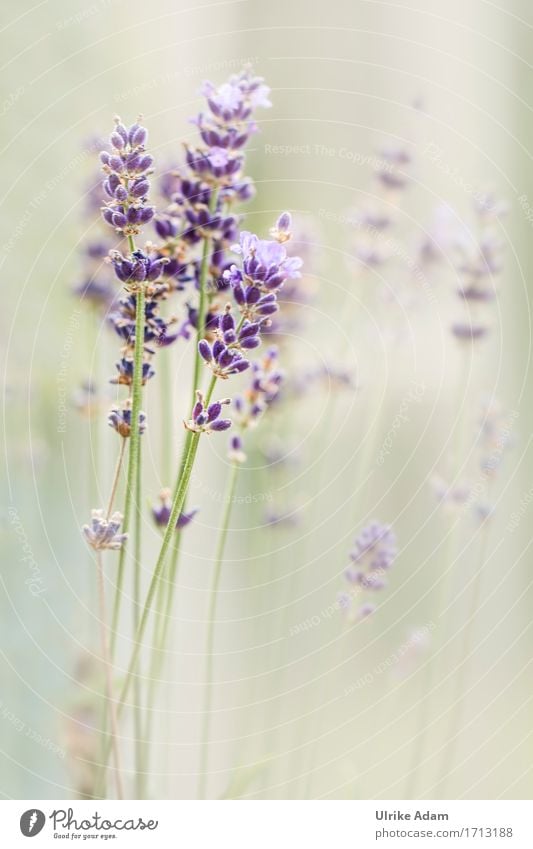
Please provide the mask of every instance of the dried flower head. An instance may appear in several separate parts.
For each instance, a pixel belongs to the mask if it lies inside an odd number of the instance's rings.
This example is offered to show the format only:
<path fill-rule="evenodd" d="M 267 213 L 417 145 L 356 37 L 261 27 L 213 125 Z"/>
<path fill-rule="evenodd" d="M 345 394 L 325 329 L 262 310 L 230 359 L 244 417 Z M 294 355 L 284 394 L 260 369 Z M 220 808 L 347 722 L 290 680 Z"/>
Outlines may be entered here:
<path fill-rule="evenodd" d="M 83 525 L 83 533 L 89 546 L 96 550 L 103 550 L 108 549 L 115 550 L 119 550 L 127 538 L 127 534 L 118 533 L 122 522 L 122 515 L 118 512 L 113 513 L 109 519 L 105 518 L 104 510 L 98 509 L 94 509 L 91 515 L 91 525 Z"/>

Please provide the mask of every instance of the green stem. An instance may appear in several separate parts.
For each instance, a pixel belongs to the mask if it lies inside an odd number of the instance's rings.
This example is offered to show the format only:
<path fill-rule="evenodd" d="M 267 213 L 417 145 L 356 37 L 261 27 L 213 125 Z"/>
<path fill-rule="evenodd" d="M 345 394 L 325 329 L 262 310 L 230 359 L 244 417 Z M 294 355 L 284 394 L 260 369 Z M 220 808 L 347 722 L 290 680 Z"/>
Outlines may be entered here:
<path fill-rule="evenodd" d="M 97 550 L 96 554 L 99 607 L 100 629 L 102 659 L 104 667 L 106 686 L 106 700 L 111 720 L 111 728 L 109 740 L 109 744 L 112 749 L 115 769 L 114 774 L 117 798 L 122 800 L 123 796 L 121 773 L 120 756 L 118 744 L 118 725 L 116 704 L 113 697 L 113 681 L 112 668 L 109 649 L 106 620 L 105 587 L 101 552 Z"/>
<path fill-rule="evenodd" d="M 233 463 L 228 482 L 226 494 L 226 502 L 218 541 L 209 599 L 206 666 L 206 678 L 201 745 L 201 761 L 199 777 L 198 798 L 205 799 L 208 771 L 208 751 L 213 689 L 213 650 L 217 597 L 232 506 L 239 464 Z"/>
<path fill-rule="evenodd" d="M 183 471 L 173 501 L 170 517 L 163 538 L 161 547 L 149 586 L 141 617 L 134 639 L 134 646 L 121 692 L 118 700 L 117 715 L 120 717 L 134 677 L 143 638 L 145 633 L 154 599 L 162 573 L 170 544 L 173 537 L 175 526 L 184 504 L 198 448 L 200 433 L 193 432 L 188 453 L 183 466 Z M 206 405 L 210 402 L 217 378 L 213 376 L 209 386 L 205 401 Z M 104 761 L 105 763 L 109 755 L 109 746 L 107 746 Z"/>
<path fill-rule="evenodd" d="M 141 598 L 141 561 L 142 557 L 141 510 L 141 487 L 142 483 L 141 464 L 141 446 L 139 442 L 139 454 L 136 472 L 135 526 L 134 535 L 134 564 L 133 587 L 133 629 L 135 634 L 139 623 L 139 613 Z M 135 703 L 134 714 L 135 756 L 136 789 L 138 799 L 144 799 L 144 783 L 145 779 L 144 760 L 144 746 L 142 736 L 140 681 L 138 677 L 135 678 L 134 699 Z"/>
<path fill-rule="evenodd" d="M 145 717 L 145 727 L 144 736 L 147 748 L 146 763 L 148 769 L 148 759 L 152 732 L 153 716 L 153 710 L 160 676 L 164 661 L 164 651 L 167 640 L 174 595 L 181 538 L 181 533 L 176 532 L 173 543 L 172 553 L 167 576 L 160 581 L 156 610 L 155 634 L 150 666 Z M 166 584 L 166 597 L 163 593 Z M 163 611 L 163 599 L 165 603 Z"/>
<path fill-rule="evenodd" d="M 169 360 L 170 351 L 163 350 L 159 355 L 160 389 L 161 407 L 160 411 L 161 415 L 161 480 L 166 478 L 167 470 L 170 466 L 172 455 L 173 413 L 171 372 Z"/>
<path fill-rule="evenodd" d="M 140 444 L 139 421 L 142 393 L 142 377 L 144 346 L 145 298 L 144 288 L 140 286 L 136 293 L 136 310 L 135 333 L 134 363 L 132 387 L 131 430 L 128 464 L 125 502 L 123 524 L 123 532 L 128 533 L 135 485 L 137 478 L 137 468 L 139 464 L 139 448 Z M 111 656 L 113 658 L 119 621 L 126 553 L 126 545 L 123 545 L 120 551 L 111 628 Z"/>
<path fill-rule="evenodd" d="M 106 511 L 106 517 L 108 521 L 112 512 L 118 487 L 120 480 L 120 476 L 122 468 L 125 451 L 126 442 L 126 438 L 121 437 L 121 441 L 119 455 L 117 461 L 110 494 Z"/>

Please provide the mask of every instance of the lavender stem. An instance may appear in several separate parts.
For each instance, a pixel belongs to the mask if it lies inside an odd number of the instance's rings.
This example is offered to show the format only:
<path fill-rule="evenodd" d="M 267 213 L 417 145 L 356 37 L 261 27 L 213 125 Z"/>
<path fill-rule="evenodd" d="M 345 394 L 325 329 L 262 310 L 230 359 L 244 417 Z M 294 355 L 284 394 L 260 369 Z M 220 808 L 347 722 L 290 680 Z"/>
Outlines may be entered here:
<path fill-rule="evenodd" d="M 206 680 L 203 713 L 203 719 L 201 743 L 201 756 L 198 791 L 198 799 L 205 799 L 207 786 L 210 723 L 212 706 L 213 684 L 213 648 L 217 597 L 226 542 L 239 464 L 234 462 L 232 466 L 228 481 L 225 500 L 226 500 L 216 554 L 209 599 L 206 663 Z"/>
<path fill-rule="evenodd" d="M 105 587 L 101 552 L 97 550 L 96 554 L 100 625 L 101 639 L 101 649 L 106 681 L 106 700 L 108 704 L 111 723 L 110 741 L 115 767 L 114 775 L 117 795 L 119 799 L 123 798 L 120 757 L 118 745 L 118 725 L 116 704 L 113 697 L 112 667 L 109 649 L 106 622 Z M 102 763 L 102 769 L 106 768 Z"/>
<path fill-rule="evenodd" d="M 126 534 L 128 529 L 139 458 L 140 435 L 139 426 L 139 415 L 141 407 L 142 387 L 143 353 L 145 306 L 145 294 L 144 287 L 139 285 L 136 295 L 136 305 L 134 363 L 132 387 L 131 431 L 123 525 L 123 529 Z M 111 658 L 114 654 L 121 605 L 126 551 L 126 545 L 123 545 L 120 551 L 111 630 Z M 133 240 L 129 236 L 130 248 L 133 244 Z"/>

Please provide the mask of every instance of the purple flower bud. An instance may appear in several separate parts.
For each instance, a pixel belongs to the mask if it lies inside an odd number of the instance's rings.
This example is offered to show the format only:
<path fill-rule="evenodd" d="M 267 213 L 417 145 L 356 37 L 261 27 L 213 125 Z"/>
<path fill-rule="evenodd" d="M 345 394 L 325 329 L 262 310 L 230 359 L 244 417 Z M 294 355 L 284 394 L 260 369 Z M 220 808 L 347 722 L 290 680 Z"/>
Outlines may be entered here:
<path fill-rule="evenodd" d="M 207 414 L 207 421 L 211 423 L 220 415 L 222 408 L 222 404 L 219 402 L 214 402 L 208 407 Z"/>
<path fill-rule="evenodd" d="M 233 330 L 235 326 L 235 322 L 230 312 L 226 312 L 221 316 L 220 323 L 220 329 L 224 332 L 229 330 Z"/>
<path fill-rule="evenodd" d="M 136 168 L 136 170 L 142 173 L 150 169 L 154 162 L 153 158 L 150 154 L 146 154 L 139 158 Z"/>
<path fill-rule="evenodd" d="M 250 365 L 249 361 L 245 359 L 240 359 L 232 365 L 232 371 L 235 373 L 241 373 L 248 369 Z"/>
<path fill-rule="evenodd" d="M 246 302 L 248 306 L 252 305 L 257 304 L 261 297 L 261 293 L 258 287 L 252 286 L 247 289 L 246 295 Z"/>
<path fill-rule="evenodd" d="M 243 285 L 238 283 L 233 286 L 233 293 L 235 300 L 239 306 L 243 306 L 246 302 L 246 295 Z"/>
<path fill-rule="evenodd" d="M 131 195 L 136 198 L 140 198 L 145 196 L 148 194 L 150 187 L 150 182 L 146 180 L 142 180 L 133 184 L 130 191 Z"/>
<path fill-rule="evenodd" d="M 122 173 L 124 169 L 124 165 L 121 158 L 115 155 L 110 155 L 108 162 L 109 167 L 118 174 Z"/>
<path fill-rule="evenodd" d="M 218 338 L 213 345 L 212 354 L 214 359 L 218 360 L 220 356 L 225 349 L 224 345 Z"/>
<path fill-rule="evenodd" d="M 111 218 L 112 224 L 118 228 L 123 228 L 127 223 L 127 219 L 125 215 L 120 212 L 113 212 Z"/>
<path fill-rule="evenodd" d="M 140 212 L 140 219 L 141 223 L 145 224 L 152 220 L 155 214 L 155 207 L 143 207 Z"/>
<path fill-rule="evenodd" d="M 209 344 L 206 340 L 202 339 L 198 344 L 198 350 L 203 359 L 209 364 L 212 360 L 212 353 Z"/>
<path fill-rule="evenodd" d="M 260 330 L 260 324 L 257 322 L 251 322 L 244 325 L 241 329 L 239 333 L 239 340 L 243 341 L 242 340 L 247 338 L 258 334 Z"/>
<path fill-rule="evenodd" d="M 120 151 L 124 148 L 125 144 L 124 140 L 120 134 L 116 132 L 113 132 L 110 137 L 110 142 L 113 147 Z"/>
<path fill-rule="evenodd" d="M 232 424 L 231 420 L 227 419 L 219 419 L 210 424 L 210 429 L 217 432 L 224 431 L 230 428 Z"/>
<path fill-rule="evenodd" d="M 148 135 L 147 130 L 143 127 L 138 125 L 134 125 L 130 128 L 129 135 L 130 144 L 134 147 L 144 146 L 146 143 Z"/>
<path fill-rule="evenodd" d="M 260 337 L 256 336 L 254 337 L 248 337 L 244 339 L 240 342 L 240 345 L 243 349 L 250 350 L 257 348 L 261 342 Z"/>
<path fill-rule="evenodd" d="M 124 145 L 128 143 L 128 136 L 126 127 L 117 119 L 116 120 L 115 132 L 120 136 L 123 141 Z"/>

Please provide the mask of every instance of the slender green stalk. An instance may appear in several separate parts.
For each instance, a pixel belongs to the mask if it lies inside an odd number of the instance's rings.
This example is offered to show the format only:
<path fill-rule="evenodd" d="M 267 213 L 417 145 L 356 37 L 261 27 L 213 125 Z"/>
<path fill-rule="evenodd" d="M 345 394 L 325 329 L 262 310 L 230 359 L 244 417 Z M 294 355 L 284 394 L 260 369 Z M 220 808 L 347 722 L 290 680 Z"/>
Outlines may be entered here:
<path fill-rule="evenodd" d="M 135 521 L 134 540 L 133 606 L 133 629 L 135 634 L 139 623 L 139 613 L 141 598 L 141 575 L 142 541 L 141 491 L 142 481 L 141 447 L 139 443 L 139 454 L 136 473 Z M 144 799 L 144 783 L 145 779 L 144 758 L 144 748 L 142 735 L 141 699 L 139 678 L 135 677 L 134 699 L 135 703 L 134 713 L 135 756 L 136 788 L 138 799 Z"/>
<path fill-rule="evenodd" d="M 131 430 L 128 465 L 123 525 L 124 532 L 128 532 L 134 491 L 137 478 L 137 467 L 139 463 L 140 434 L 139 429 L 139 416 L 141 409 L 143 356 L 144 350 L 145 294 L 144 288 L 140 286 L 136 293 L 136 311 L 135 334 L 134 363 L 132 386 Z M 115 656 L 114 652 L 119 621 L 126 553 L 126 545 L 123 545 L 120 551 L 111 628 L 111 657 Z"/>
<path fill-rule="evenodd" d="M 213 653 L 215 621 L 217 598 L 223 560 L 237 477 L 238 463 L 233 462 L 228 481 L 225 499 L 225 505 L 216 553 L 209 599 L 206 663 L 206 675 L 201 744 L 201 759 L 199 777 L 198 798 L 205 799 L 208 771 L 209 738 L 213 688 Z"/>
<path fill-rule="evenodd" d="M 173 603 L 175 578 L 179 562 L 180 548 L 179 539 L 174 546 L 172 560 L 169 569 L 167 601 L 164 616 L 158 618 L 155 629 L 155 639 L 149 676 L 150 677 L 147 701 L 146 728 L 145 739 L 149 741 L 151 734 L 152 713 L 156 689 L 156 681 L 161 671 L 163 654 L 167 639 L 169 622 Z M 196 351 L 194 359 L 191 392 L 191 409 L 195 402 L 195 393 L 200 387 L 200 378 L 202 362 L 198 352 L 198 344 L 205 336 L 205 319 L 207 311 L 207 285 L 211 240 L 207 235 L 204 240 L 199 277 L 199 300 L 196 341 Z M 170 375 L 167 363 L 163 373 L 164 386 L 162 391 L 164 402 L 162 414 L 163 418 L 162 440 L 163 444 L 163 463 L 167 463 L 171 454 L 169 433 L 164 420 L 169 417 Z M 192 432 L 187 430 L 173 495 L 176 499 L 185 464 L 190 451 Z M 218 191 L 213 189 L 210 204 L 210 213 L 216 208 Z M 158 610 L 162 609 L 163 582 L 160 581 L 157 606 Z M 214 386 L 213 380 L 208 394 L 210 399 Z M 186 509 L 184 501 L 181 509 Z"/>
<path fill-rule="evenodd" d="M 154 643 L 151 657 L 145 715 L 145 724 L 144 737 L 147 749 L 145 761 L 146 768 L 148 768 L 153 719 L 153 710 L 160 676 L 164 661 L 164 650 L 167 639 L 175 588 L 181 538 L 181 533 L 176 532 L 173 542 L 172 552 L 170 562 L 166 571 L 166 577 L 162 577 L 159 586 L 158 598 L 156 604 L 156 619 L 154 629 Z M 163 592 L 166 585 L 166 594 Z"/>
<path fill-rule="evenodd" d="M 126 442 L 126 438 L 122 437 L 117 461 L 110 494 L 106 511 L 106 517 L 108 520 L 112 512 L 117 491 L 120 480 L 120 476 L 122 468 L 125 451 Z"/>
<path fill-rule="evenodd" d="M 186 494 L 198 447 L 200 434 L 194 432 L 184 469 L 184 473 L 174 500 L 168 524 L 163 539 L 159 554 L 150 583 L 142 613 L 134 639 L 134 647 L 119 700 L 119 709 L 122 708 L 127 697 L 137 666 L 138 658 L 153 602 L 166 559 L 167 552 L 174 532 L 175 525 L 179 516 Z"/>
<path fill-rule="evenodd" d="M 111 728 L 109 740 L 113 755 L 116 792 L 118 799 L 123 799 L 120 756 L 118 741 L 118 728 L 117 709 L 113 694 L 112 668 L 109 649 L 106 619 L 105 588 L 101 552 L 97 551 L 96 556 L 100 627 L 102 659 L 104 667 L 106 686 L 106 700 L 111 721 Z"/>
<path fill-rule="evenodd" d="M 173 422 L 173 410 L 172 377 L 169 359 L 170 351 L 162 350 L 159 356 L 160 395 L 161 403 L 160 409 L 161 419 L 161 475 L 163 480 L 166 477 L 167 471 L 172 461 L 173 453 L 172 448 L 173 430 L 172 426 Z"/>
<path fill-rule="evenodd" d="M 184 504 L 199 444 L 200 433 L 193 432 L 188 453 L 183 466 L 183 471 L 173 501 L 170 517 L 163 538 L 161 547 L 149 586 L 142 613 L 134 640 L 134 646 L 123 685 L 118 699 L 117 714 L 119 718 L 123 709 L 136 671 L 139 654 L 154 600 L 165 564 L 168 551 L 173 537 L 175 526 Z M 217 378 L 213 376 L 209 386 L 205 401 L 206 406 L 210 402 Z M 104 761 L 107 761 L 109 754 L 109 746 L 107 746 Z"/>

